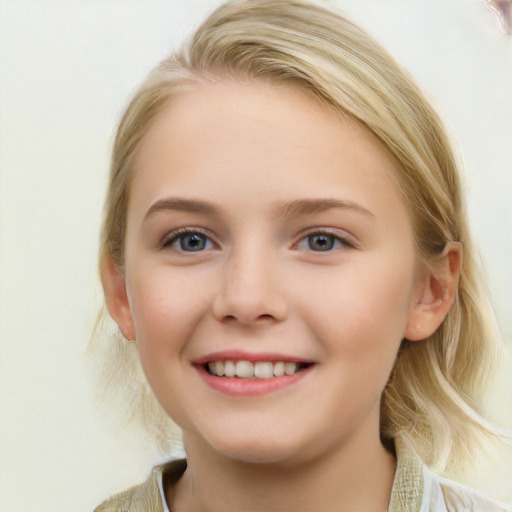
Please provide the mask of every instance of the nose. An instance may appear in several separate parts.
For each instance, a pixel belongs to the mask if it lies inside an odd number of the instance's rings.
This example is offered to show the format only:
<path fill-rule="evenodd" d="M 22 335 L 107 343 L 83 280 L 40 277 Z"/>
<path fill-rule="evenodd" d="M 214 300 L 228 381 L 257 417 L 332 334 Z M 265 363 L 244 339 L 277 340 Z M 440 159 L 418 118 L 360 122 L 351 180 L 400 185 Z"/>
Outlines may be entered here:
<path fill-rule="evenodd" d="M 288 314 L 288 305 L 279 279 L 274 256 L 267 254 L 263 251 L 240 251 L 228 258 L 223 272 L 221 285 L 213 303 L 213 313 L 217 320 L 224 322 L 237 322 L 242 325 L 259 325 L 271 322 L 282 322 Z"/>

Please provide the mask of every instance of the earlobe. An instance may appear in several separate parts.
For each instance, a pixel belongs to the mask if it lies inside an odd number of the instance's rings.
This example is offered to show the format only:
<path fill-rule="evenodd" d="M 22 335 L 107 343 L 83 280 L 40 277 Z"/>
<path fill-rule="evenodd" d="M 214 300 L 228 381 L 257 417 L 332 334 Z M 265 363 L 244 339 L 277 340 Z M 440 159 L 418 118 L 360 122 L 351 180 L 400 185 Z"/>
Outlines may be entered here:
<path fill-rule="evenodd" d="M 456 299 L 457 295 L 458 280 L 462 261 L 462 247 L 460 243 L 450 242 L 446 246 L 442 254 L 427 265 L 416 288 L 407 325 L 404 334 L 404 338 L 414 342 L 425 339 L 432 335 L 444 321 Z"/>
<path fill-rule="evenodd" d="M 101 276 L 105 296 L 106 304 L 110 314 L 119 327 L 124 337 L 130 340 L 135 339 L 136 335 L 133 319 L 127 293 L 125 276 L 111 257 L 101 263 Z"/>

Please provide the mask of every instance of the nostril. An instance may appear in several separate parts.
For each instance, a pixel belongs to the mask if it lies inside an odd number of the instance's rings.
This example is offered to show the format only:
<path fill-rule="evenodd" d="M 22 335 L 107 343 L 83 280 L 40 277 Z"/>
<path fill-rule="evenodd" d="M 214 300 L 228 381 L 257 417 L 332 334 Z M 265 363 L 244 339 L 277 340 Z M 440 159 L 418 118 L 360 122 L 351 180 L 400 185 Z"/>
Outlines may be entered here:
<path fill-rule="evenodd" d="M 219 293 L 213 304 L 213 313 L 216 319 L 227 324 L 236 322 L 244 325 L 269 323 L 284 320 L 287 313 L 287 307 L 283 297 L 269 296 L 264 297 L 256 291 L 253 293 L 237 293 L 233 292 Z"/>
<path fill-rule="evenodd" d="M 243 317 L 242 315 L 237 316 L 233 315 L 227 315 L 222 319 L 226 322 L 229 322 L 240 321 L 243 323 L 250 323 L 262 321 L 270 321 L 274 319 L 273 315 L 269 314 L 262 314 L 253 319 Z"/>

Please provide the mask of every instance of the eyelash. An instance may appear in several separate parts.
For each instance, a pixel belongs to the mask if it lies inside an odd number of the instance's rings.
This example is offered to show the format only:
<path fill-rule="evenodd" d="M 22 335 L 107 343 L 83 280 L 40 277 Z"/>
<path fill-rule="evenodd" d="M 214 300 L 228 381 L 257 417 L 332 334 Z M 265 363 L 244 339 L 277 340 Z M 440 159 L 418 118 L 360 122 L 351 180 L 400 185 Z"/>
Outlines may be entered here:
<path fill-rule="evenodd" d="M 205 238 L 207 243 L 210 242 L 214 247 L 218 247 L 213 241 L 211 235 L 206 231 L 199 228 L 195 228 L 185 227 L 176 230 L 170 233 L 164 238 L 160 244 L 161 249 L 163 249 L 171 247 L 177 242 L 184 238 L 185 236 L 198 235 Z M 174 249 L 178 252 L 203 252 L 204 249 L 196 251 L 188 251 L 176 249 Z"/>
<path fill-rule="evenodd" d="M 332 238 L 334 243 L 338 242 L 338 246 L 332 247 L 322 251 L 323 250 L 316 251 L 310 248 L 310 245 L 308 249 L 301 249 L 307 252 L 330 252 L 335 249 L 339 248 L 343 248 L 347 249 L 356 248 L 356 243 L 347 236 L 340 236 L 339 230 L 323 228 L 318 228 L 310 231 L 303 235 L 299 241 L 295 246 L 296 248 L 300 249 L 300 244 L 304 242 L 307 243 L 313 237 L 318 236 L 322 236 Z"/>
<path fill-rule="evenodd" d="M 303 250 L 306 252 L 330 252 L 334 249 L 342 247 L 347 249 L 356 248 L 356 243 L 345 236 L 341 236 L 337 230 L 323 228 L 319 229 L 318 228 L 308 232 L 301 237 L 298 243 L 293 246 L 294 249 Z M 203 252 L 210 249 L 219 247 L 212 239 L 211 235 L 207 231 L 197 228 L 185 227 L 172 232 L 165 237 L 160 244 L 160 248 L 163 249 L 171 247 L 186 236 L 197 235 L 205 239 L 206 244 L 210 243 L 213 246 L 208 249 L 203 248 L 196 251 L 187 251 L 182 248 L 181 249 L 173 248 L 178 252 Z M 316 236 L 320 236 L 328 237 L 334 244 L 325 250 L 320 250 L 316 251 L 310 247 L 308 240 Z M 308 248 L 300 248 L 301 243 L 308 243 Z"/>

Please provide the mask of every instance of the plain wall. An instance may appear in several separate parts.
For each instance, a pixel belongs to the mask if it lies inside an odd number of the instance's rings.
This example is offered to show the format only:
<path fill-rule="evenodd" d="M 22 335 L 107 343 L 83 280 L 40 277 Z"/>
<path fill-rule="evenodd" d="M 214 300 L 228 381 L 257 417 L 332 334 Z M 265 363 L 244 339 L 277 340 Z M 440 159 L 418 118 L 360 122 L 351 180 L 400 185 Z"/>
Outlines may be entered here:
<path fill-rule="evenodd" d="M 82 356 L 101 300 L 96 271 L 97 238 L 113 130 L 136 84 L 219 2 L 215 0 L 132 0 L 46 1 L 0 0 L 0 511 L 5 512 L 34 511 L 44 512 L 87 511 L 110 494 L 143 480 L 160 455 L 133 435 L 121 435 L 106 411 L 96 411 L 93 399 L 93 383 Z M 471 220 L 488 270 L 489 280 L 502 331 L 510 347 L 512 340 L 512 48 L 512 37 L 502 33 L 496 15 L 480 0 L 341 0 L 334 2 L 384 44 L 412 72 L 447 122 L 465 166 Z M 483 466 L 474 483 L 498 497 L 512 499 L 509 483 L 512 456 L 508 452 L 502 459 Z M 494 420 L 510 428 L 512 421 L 510 376 L 503 377 L 489 406 Z"/>

